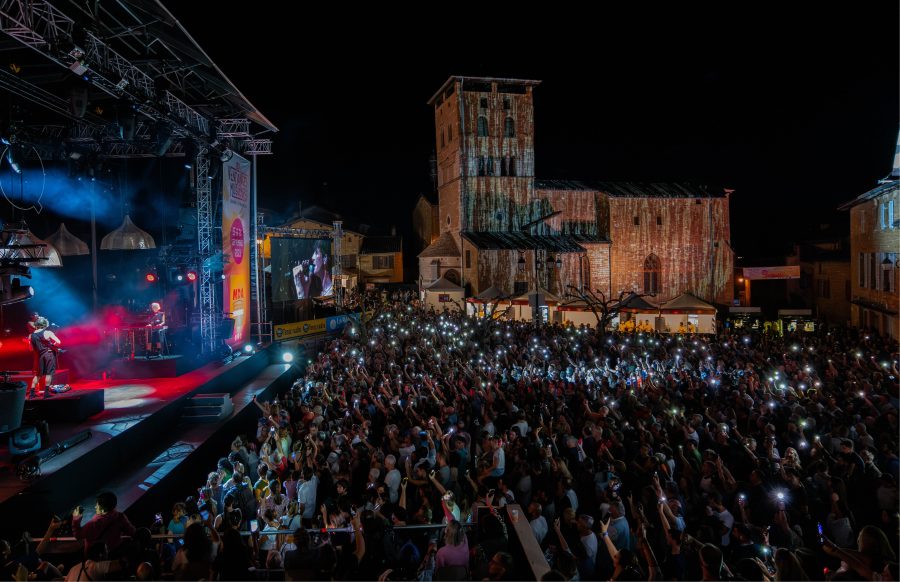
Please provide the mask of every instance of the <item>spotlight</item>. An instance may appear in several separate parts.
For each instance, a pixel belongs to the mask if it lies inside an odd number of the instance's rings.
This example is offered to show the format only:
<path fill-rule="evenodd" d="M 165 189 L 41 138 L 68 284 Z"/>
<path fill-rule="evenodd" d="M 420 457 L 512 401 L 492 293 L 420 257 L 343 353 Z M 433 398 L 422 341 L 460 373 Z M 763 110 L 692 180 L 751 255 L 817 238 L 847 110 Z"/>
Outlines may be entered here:
<path fill-rule="evenodd" d="M 282 354 L 282 360 L 286 363 L 292 363 L 294 359 L 294 358 L 293 354 L 289 352 L 286 352 Z"/>
<path fill-rule="evenodd" d="M 11 287 L 0 296 L 0 305 L 8 305 L 24 301 L 34 296 L 34 289 L 30 286 L 21 286 L 19 279 L 13 279 Z"/>
<path fill-rule="evenodd" d="M 149 272 L 145 274 L 145 280 L 149 283 L 155 283 L 157 280 L 157 276 L 154 272 Z"/>
<path fill-rule="evenodd" d="M 184 278 L 183 275 L 179 274 L 176 276 L 176 280 L 180 282 L 183 281 Z"/>
<path fill-rule="evenodd" d="M 197 273 L 194 271 L 187 271 L 186 276 L 186 277 L 189 282 L 193 282 L 196 281 L 197 277 Z"/>
<path fill-rule="evenodd" d="M 250 344 L 248 344 L 244 346 L 244 352 L 248 354 L 253 353 L 254 349 L 254 347 Z"/>
<path fill-rule="evenodd" d="M 6 158 L 12 170 L 17 174 L 21 174 L 22 172 L 21 167 L 15 159 L 13 155 L 13 145 L 8 145 L 6 152 Z"/>

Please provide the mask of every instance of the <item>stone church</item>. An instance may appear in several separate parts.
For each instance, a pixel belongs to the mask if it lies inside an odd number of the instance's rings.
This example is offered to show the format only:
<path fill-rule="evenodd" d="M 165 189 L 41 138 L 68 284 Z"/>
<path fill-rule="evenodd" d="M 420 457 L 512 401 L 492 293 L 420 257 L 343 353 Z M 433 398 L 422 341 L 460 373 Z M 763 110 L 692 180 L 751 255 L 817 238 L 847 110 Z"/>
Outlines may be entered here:
<path fill-rule="evenodd" d="M 714 191 L 702 186 L 681 183 L 591 182 L 537 179 L 535 175 L 533 92 L 540 81 L 456 76 L 449 78 L 428 102 L 435 110 L 437 206 L 426 204 L 438 215 L 424 218 L 431 231 L 429 244 L 419 255 L 419 285 L 423 288 L 442 277 L 462 286 L 470 296 L 493 286 L 514 297 L 538 288 L 564 298 L 573 288 L 598 290 L 611 297 L 624 290 L 652 295 L 656 304 L 688 292 L 709 302 L 730 306 L 733 296 L 734 255 L 730 246 L 729 191 Z"/>

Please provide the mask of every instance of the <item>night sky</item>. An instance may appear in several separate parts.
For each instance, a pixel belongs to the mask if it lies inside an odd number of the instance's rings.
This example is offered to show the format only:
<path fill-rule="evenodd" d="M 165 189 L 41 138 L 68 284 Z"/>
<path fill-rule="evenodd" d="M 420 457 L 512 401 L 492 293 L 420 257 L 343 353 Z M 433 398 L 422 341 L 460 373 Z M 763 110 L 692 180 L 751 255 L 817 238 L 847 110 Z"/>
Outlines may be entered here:
<path fill-rule="evenodd" d="M 536 172 L 539 179 L 685 180 L 735 189 L 732 199 L 732 237 L 739 256 L 758 257 L 784 252 L 787 241 L 812 237 L 821 222 L 847 229 L 847 215 L 834 207 L 868 190 L 890 171 L 898 127 L 898 6 L 897 2 L 852 3 L 822 14 L 822 4 L 788 13 L 781 4 L 722 4 L 691 10 L 642 6 L 639 11 L 542 14 L 516 18 L 517 4 L 477 8 L 475 15 L 459 16 L 466 4 L 444 4 L 439 15 L 379 11 L 367 13 L 343 5 L 337 12 L 303 16 L 216 11 L 189 12 L 197 3 L 166 2 L 169 8 L 251 102 L 279 127 L 273 157 L 260 159 L 260 204 L 285 211 L 318 203 L 386 230 L 392 225 L 409 234 L 412 208 L 419 193 L 430 188 L 428 158 L 434 148 L 434 111 L 425 103 L 450 75 L 513 77 L 543 80 L 535 92 Z"/>

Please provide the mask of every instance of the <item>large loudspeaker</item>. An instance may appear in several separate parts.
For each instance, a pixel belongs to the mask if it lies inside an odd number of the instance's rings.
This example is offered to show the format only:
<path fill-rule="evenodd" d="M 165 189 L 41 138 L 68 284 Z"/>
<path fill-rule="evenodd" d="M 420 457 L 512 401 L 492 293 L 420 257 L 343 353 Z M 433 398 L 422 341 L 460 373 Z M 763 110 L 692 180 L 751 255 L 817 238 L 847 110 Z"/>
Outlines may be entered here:
<path fill-rule="evenodd" d="M 19 428 L 21 424 L 26 396 L 27 386 L 25 382 L 0 382 L 0 433 L 4 433 L 14 431 Z"/>
<path fill-rule="evenodd" d="M 235 320 L 231 318 L 225 318 L 220 321 L 218 329 L 218 338 L 225 340 L 229 339 L 233 336 L 234 332 L 235 324 Z"/>
<path fill-rule="evenodd" d="M 80 85 L 76 87 L 73 87 L 70 91 L 69 98 L 70 112 L 76 117 L 83 118 L 87 110 L 89 99 L 88 88 L 84 85 Z"/>

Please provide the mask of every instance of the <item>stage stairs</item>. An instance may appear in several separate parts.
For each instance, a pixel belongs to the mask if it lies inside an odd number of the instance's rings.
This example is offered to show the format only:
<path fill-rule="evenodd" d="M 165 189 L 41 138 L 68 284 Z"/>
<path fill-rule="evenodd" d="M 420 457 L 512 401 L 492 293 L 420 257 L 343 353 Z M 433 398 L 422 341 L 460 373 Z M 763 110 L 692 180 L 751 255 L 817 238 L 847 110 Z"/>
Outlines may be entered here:
<path fill-rule="evenodd" d="M 198 394 L 193 396 L 186 404 L 182 413 L 182 423 L 214 423 L 227 419 L 232 415 L 234 408 L 231 395 L 227 393 L 211 393 L 207 394 Z"/>

